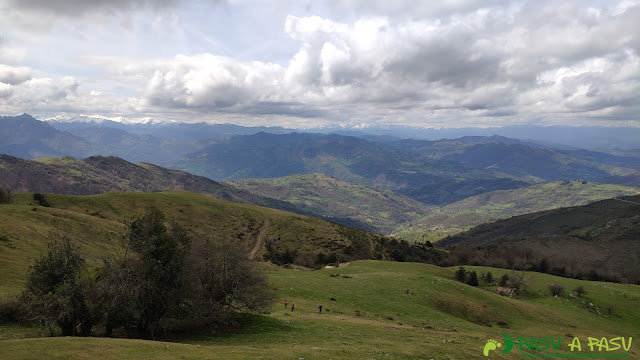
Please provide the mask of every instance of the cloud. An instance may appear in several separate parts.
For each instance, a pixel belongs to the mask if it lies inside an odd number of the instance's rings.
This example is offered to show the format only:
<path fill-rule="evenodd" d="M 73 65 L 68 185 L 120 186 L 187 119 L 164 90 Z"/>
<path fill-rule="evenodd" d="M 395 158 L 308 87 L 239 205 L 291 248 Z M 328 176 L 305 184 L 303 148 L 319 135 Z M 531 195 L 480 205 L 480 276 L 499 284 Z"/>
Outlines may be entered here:
<path fill-rule="evenodd" d="M 14 104 L 55 104 L 84 109 L 88 106 L 113 111 L 168 112 L 172 113 L 282 116 L 351 121 L 374 121 L 439 124 L 456 121 L 479 124 L 543 118 L 573 121 L 614 119 L 638 123 L 640 83 L 640 1 L 624 1 L 613 3 L 566 1 L 524 1 L 520 2 L 465 0 L 439 2 L 339 0 L 309 4 L 308 15 L 279 1 L 278 6 L 298 14 L 274 18 L 293 46 L 280 61 L 243 57 L 233 52 L 234 33 L 227 28 L 191 23 L 180 10 L 181 2 L 170 0 L 158 2 L 147 0 L 85 1 L 3 0 L 14 13 L 41 14 L 52 21 L 71 21 L 73 17 L 97 18 L 122 14 L 139 9 L 156 9 L 153 31 L 157 32 L 158 47 L 169 50 L 177 37 L 167 37 L 168 28 L 178 27 L 181 46 L 194 40 L 188 38 L 195 26 L 215 49 L 202 45 L 176 56 L 136 56 L 128 52 L 126 57 L 103 51 L 73 56 L 95 77 L 73 76 L 75 83 L 60 81 L 63 77 L 49 76 L 1 59 L 0 76 L 0 98 L 12 97 Z M 250 16 L 251 4 L 228 2 L 224 11 L 246 11 Z M 253 42 L 271 44 L 273 34 L 257 34 Z M 135 33 L 123 43 L 123 48 L 136 49 Z M 29 100 L 26 94 L 39 89 L 46 95 Z M 90 91 L 82 91 L 84 82 L 89 82 Z M 217 32 L 228 36 L 225 45 Z M 237 26 L 252 26 L 249 22 Z"/>
<path fill-rule="evenodd" d="M 27 67 L 16 67 L 0 64 L 0 83 L 4 83 L 10 85 L 17 85 L 29 80 L 32 78 L 33 71 Z"/>
<path fill-rule="evenodd" d="M 220 109 L 241 107 L 248 104 L 280 100 L 276 90 L 283 70 L 279 65 L 259 62 L 241 62 L 228 58 L 206 54 L 195 56 L 189 56 L 179 55 L 165 65 L 163 69 L 156 70 L 148 82 L 144 94 L 145 99 L 152 105 L 182 107 Z"/>
<path fill-rule="evenodd" d="M 6 78 L 0 81 L 0 103 L 5 111 L 16 110 L 27 108 L 35 108 L 43 106 L 47 106 L 56 107 L 63 103 L 72 103 L 75 99 L 76 92 L 79 84 L 73 77 L 64 77 L 55 79 L 47 77 L 31 77 L 30 74 L 28 78 L 15 78 L 7 80 L 18 80 L 13 82 L 5 82 Z"/>
<path fill-rule="evenodd" d="M 57 16 L 68 17 L 74 17 L 97 13 L 111 13 L 121 11 L 126 11 L 142 7 L 152 7 L 161 8 L 175 5 L 179 1 L 175 0 L 111 0 L 107 1 L 97 0 L 68 0 L 62 1 L 40 0 L 5 0 L 2 2 L 6 8 L 22 12 L 45 13 Z"/>

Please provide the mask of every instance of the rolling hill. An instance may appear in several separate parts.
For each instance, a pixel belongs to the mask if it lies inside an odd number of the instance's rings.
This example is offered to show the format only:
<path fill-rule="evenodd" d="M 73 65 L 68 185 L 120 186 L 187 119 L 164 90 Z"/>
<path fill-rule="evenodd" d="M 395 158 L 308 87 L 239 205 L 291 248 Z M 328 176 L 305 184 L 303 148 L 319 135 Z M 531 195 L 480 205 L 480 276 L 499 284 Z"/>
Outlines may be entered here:
<path fill-rule="evenodd" d="M 438 242 L 438 246 L 463 245 L 488 249 L 496 245 L 511 245 L 518 249 L 530 249 L 530 257 L 544 257 L 548 259 L 551 266 L 564 267 L 568 273 L 587 273 L 592 270 L 613 277 L 621 275 L 632 281 L 640 281 L 640 265 L 637 260 L 640 254 L 640 196 L 629 196 L 595 202 L 582 206 L 563 208 L 513 217 L 478 226 L 466 232 L 446 238 Z"/>
<path fill-rule="evenodd" d="M 280 293 L 278 301 L 268 314 L 238 316 L 234 321 L 239 326 L 223 333 L 206 331 L 189 334 L 173 334 L 162 341 L 91 337 L 49 337 L 42 327 L 31 327 L 0 323 L 0 356 L 7 359 L 59 358 L 80 359 L 190 359 L 358 359 L 482 359 L 484 346 L 493 338 L 502 344 L 489 358 L 514 359 L 539 355 L 566 357 L 628 354 L 630 359 L 636 357 L 640 351 L 634 340 L 629 350 L 589 351 L 588 337 L 605 338 L 624 337 L 627 344 L 637 333 L 640 323 L 637 305 L 640 294 L 640 287 L 626 285 L 568 279 L 539 273 L 525 273 L 529 283 L 526 293 L 513 299 L 495 294 L 496 284 L 481 283 L 481 287 L 473 287 L 453 280 L 454 269 L 421 264 L 374 261 L 355 261 L 345 267 L 313 271 L 272 267 L 266 269 L 272 284 Z M 531 338 L 561 341 L 557 351 L 549 348 L 533 351 L 516 345 L 506 353 L 505 334 L 515 339 L 519 337 L 528 342 Z M 490 271 L 497 277 L 511 273 L 507 270 L 481 267 L 466 267 L 480 274 Z M 567 292 L 555 298 L 548 293 L 547 286 L 552 283 L 563 285 Z M 582 343 L 581 351 L 571 351 L 569 345 L 577 337 Z M 588 292 L 581 297 L 568 295 L 579 285 Z M 297 304 L 293 313 L 281 304 L 286 299 Z M 318 314 L 318 304 L 323 304 L 323 314 Z M 614 309 L 610 314 L 607 309 L 610 305 Z"/>
<path fill-rule="evenodd" d="M 355 220 L 359 224 L 368 226 L 370 230 L 386 234 L 391 233 L 398 223 L 408 222 L 425 215 L 429 212 L 430 207 L 404 196 L 388 191 L 362 185 L 355 185 L 324 174 L 310 174 L 306 175 L 294 175 L 280 178 L 264 179 L 254 179 L 238 180 L 229 184 L 258 195 L 290 202 L 296 207 L 314 216 L 334 220 L 335 218 Z"/>
<path fill-rule="evenodd" d="M 501 190 L 478 195 L 444 206 L 432 209 L 429 214 L 416 220 L 397 226 L 393 234 L 399 238 L 414 241 L 436 241 L 446 236 L 455 234 L 481 224 L 514 216 L 565 207 L 585 205 L 591 202 L 623 196 L 640 194 L 640 188 L 618 185 L 604 184 L 582 181 L 557 181 L 555 182 L 537 184 L 523 188 L 508 190 Z"/>
<path fill-rule="evenodd" d="M 0 271 L 3 275 L 0 279 L 0 289 L 9 292 L 17 290 L 24 280 L 32 259 L 37 257 L 46 249 L 47 237 L 53 232 L 61 232 L 77 242 L 94 262 L 107 254 L 115 254 L 124 250 L 123 241 L 126 221 L 152 207 L 160 208 L 170 221 L 177 221 L 195 241 L 227 239 L 242 242 L 251 256 L 281 264 L 295 263 L 313 267 L 329 262 L 363 259 L 394 259 L 393 251 L 399 243 L 379 235 L 302 215 L 267 208 L 215 199 L 204 195 L 186 192 L 146 193 L 123 192 L 86 196 L 46 195 L 49 206 L 38 206 L 30 193 L 16 194 L 14 204 L 0 204 Z"/>
<path fill-rule="evenodd" d="M 357 138 L 337 135 L 305 134 L 296 133 L 281 135 L 259 133 L 251 136 L 238 136 L 218 142 L 176 161 L 166 163 L 167 166 L 219 180 L 234 180 L 246 178 L 271 178 L 297 174 L 322 173 L 350 183 L 373 186 L 391 190 L 427 204 L 450 203 L 470 196 L 489 191 L 525 186 L 524 182 L 497 177 L 493 172 L 454 162 L 432 160 L 420 155 L 392 148 L 382 143 L 372 142 Z"/>
<path fill-rule="evenodd" d="M 277 208 L 290 211 L 301 211 L 289 203 L 252 194 L 234 187 L 216 182 L 210 179 L 180 171 L 167 169 L 148 163 L 134 164 L 116 157 L 93 156 L 82 160 L 70 157 L 27 160 L 0 154 L 0 184 L 14 192 L 39 192 L 72 195 L 87 195 L 118 191 L 133 191 L 156 192 L 172 190 L 181 190 L 202 193 L 221 199 Z"/>

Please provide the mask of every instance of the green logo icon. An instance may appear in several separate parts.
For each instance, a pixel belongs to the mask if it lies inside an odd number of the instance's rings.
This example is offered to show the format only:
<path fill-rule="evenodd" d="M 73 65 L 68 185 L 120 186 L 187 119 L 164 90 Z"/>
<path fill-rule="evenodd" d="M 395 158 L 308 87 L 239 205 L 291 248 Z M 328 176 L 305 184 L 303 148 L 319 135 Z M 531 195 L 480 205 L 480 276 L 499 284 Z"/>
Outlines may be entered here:
<path fill-rule="evenodd" d="M 491 351 L 495 350 L 498 348 L 502 347 L 502 343 L 492 339 L 489 339 L 485 345 L 483 351 L 484 356 L 488 357 Z M 512 349 L 515 343 L 514 339 L 507 334 L 504 334 L 504 339 L 505 349 L 502 350 L 502 353 L 505 354 L 509 353 Z"/>
<path fill-rule="evenodd" d="M 483 350 L 483 354 L 487 357 L 489 356 L 489 352 L 498 348 L 502 346 L 502 344 L 493 339 L 489 339 L 485 345 Z"/>

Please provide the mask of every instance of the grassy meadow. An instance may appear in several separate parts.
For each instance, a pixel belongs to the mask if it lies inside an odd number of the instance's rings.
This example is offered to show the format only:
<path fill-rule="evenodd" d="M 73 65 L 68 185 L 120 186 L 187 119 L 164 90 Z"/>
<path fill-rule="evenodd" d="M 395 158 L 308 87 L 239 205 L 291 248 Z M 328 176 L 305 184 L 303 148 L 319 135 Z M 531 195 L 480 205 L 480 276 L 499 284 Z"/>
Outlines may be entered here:
<path fill-rule="evenodd" d="M 527 291 L 518 297 L 510 298 L 495 294 L 496 282 L 472 287 L 454 280 L 455 269 L 423 264 L 366 260 L 351 262 L 340 267 L 315 270 L 299 267 L 279 267 L 266 262 L 261 263 L 278 293 L 278 300 L 268 314 L 238 314 L 233 320 L 231 330 L 216 333 L 210 330 L 165 335 L 156 341 L 93 337 L 81 338 L 50 337 L 47 328 L 0 322 L 0 359 L 376 359 L 484 359 L 483 349 L 490 338 L 503 343 L 505 333 L 514 338 L 561 338 L 561 353 L 571 353 L 567 346 L 574 336 L 582 340 L 582 353 L 588 353 L 587 337 L 634 337 L 640 330 L 640 286 L 582 281 L 526 272 Z M 276 210 L 226 202 L 191 193 L 171 192 L 159 194 L 137 193 L 118 193 L 90 196 L 49 196 L 50 207 L 36 206 L 29 194 L 16 194 L 15 204 L 0 206 L 0 300 L 20 292 L 30 265 L 46 250 L 47 236 L 53 228 L 73 236 L 91 261 L 99 261 L 100 257 L 122 251 L 126 219 L 140 214 L 149 206 L 159 207 L 171 218 L 185 225 L 191 236 L 230 236 L 253 245 L 261 229 L 270 237 L 302 249 L 323 246 L 336 246 L 350 240 L 337 225 Z M 524 353 L 515 345 L 510 353 L 490 352 L 490 359 L 517 359 Z M 469 266 L 467 270 L 480 274 L 491 271 L 496 280 L 509 270 Z M 564 294 L 552 298 L 547 288 L 552 282 L 564 286 Z M 568 296 L 571 289 L 581 285 L 588 291 L 580 298 Z M 640 355 L 638 344 L 634 342 L 628 352 L 632 359 Z M 293 312 L 282 304 L 285 299 L 297 306 Z M 317 313 L 319 304 L 323 304 L 323 314 Z M 265 249 L 260 248 L 255 257 L 259 258 Z M 98 335 L 103 329 L 95 328 Z"/>
<path fill-rule="evenodd" d="M 543 274 L 527 273 L 528 289 L 524 296 L 509 298 L 495 294 L 495 285 L 482 283 L 478 289 L 452 280 L 455 269 L 422 264 L 373 261 L 356 261 L 345 267 L 317 270 L 281 268 L 265 264 L 271 282 L 279 291 L 279 301 L 268 314 L 238 316 L 235 320 L 242 325 L 236 330 L 217 334 L 205 331 L 195 334 L 172 334 L 171 342 L 121 339 L 41 337 L 47 335 L 38 329 L 11 325 L 0 325 L 0 358 L 19 359 L 46 358 L 79 359 L 142 359 L 146 358 L 171 359 L 378 359 L 485 359 L 482 350 L 488 339 L 502 340 L 505 333 L 515 338 L 561 337 L 561 353 L 569 353 L 568 344 L 573 336 L 583 340 L 583 352 L 587 353 L 586 337 L 633 337 L 640 329 L 640 286 L 592 282 L 561 278 Z M 570 298 L 566 293 L 556 298 L 550 295 L 546 287 L 552 282 L 562 284 L 567 291 L 581 284 L 588 291 L 580 298 Z M 515 359 L 522 356 L 517 344 L 509 354 L 495 353 L 491 358 Z M 496 278 L 507 270 L 476 267 L 468 267 L 480 273 L 491 271 Z M 293 313 L 281 303 L 286 299 L 296 305 Z M 633 359 L 640 349 L 633 342 L 629 354 Z M 608 315 L 606 305 L 614 305 L 615 309 Z M 323 304 L 323 314 L 318 313 L 318 304 Z"/>

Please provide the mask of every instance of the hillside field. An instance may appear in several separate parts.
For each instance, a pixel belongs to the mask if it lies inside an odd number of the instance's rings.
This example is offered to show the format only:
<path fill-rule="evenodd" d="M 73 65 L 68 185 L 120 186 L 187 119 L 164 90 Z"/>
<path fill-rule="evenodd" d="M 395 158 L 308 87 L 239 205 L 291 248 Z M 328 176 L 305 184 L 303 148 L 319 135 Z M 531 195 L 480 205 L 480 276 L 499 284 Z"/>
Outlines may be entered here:
<path fill-rule="evenodd" d="M 504 343 L 505 334 L 515 339 L 562 338 L 558 353 L 570 353 L 568 345 L 574 336 L 582 340 L 582 353 L 589 354 L 587 338 L 633 337 L 640 329 L 640 286 L 576 280 L 535 273 L 526 273 L 527 291 L 520 296 L 509 298 L 495 294 L 496 282 L 473 287 L 453 280 L 456 268 L 444 268 L 425 264 L 364 260 L 344 263 L 338 268 L 311 269 L 297 266 L 280 267 L 267 262 L 261 263 L 279 297 L 269 313 L 236 315 L 229 331 L 200 330 L 194 333 L 162 334 L 158 341 L 92 337 L 84 338 L 49 337 L 48 330 L 42 327 L 0 323 L 0 359 L 226 359 L 484 359 L 483 350 L 489 339 Z M 31 194 L 17 194 L 13 205 L 0 205 L 0 300 L 20 293 L 30 265 L 46 250 L 47 235 L 54 229 L 72 235 L 92 263 L 96 263 L 103 256 L 123 251 L 125 220 L 142 213 L 148 207 L 155 206 L 183 225 L 193 237 L 234 238 L 247 244 L 247 252 L 259 259 L 266 255 L 264 247 L 255 246 L 259 239 L 278 239 L 283 246 L 311 254 L 333 247 L 347 257 L 355 249 L 358 256 L 366 256 L 366 250 L 374 251 L 377 235 L 346 228 L 336 224 L 277 210 L 227 202 L 192 193 L 169 192 L 165 193 L 116 193 L 88 196 L 47 195 L 50 207 L 35 205 Z M 507 354 L 493 350 L 490 359 L 517 359 L 524 353 L 516 346 Z M 481 274 L 491 271 L 495 280 L 510 270 L 469 266 L 467 270 Z M 552 298 L 547 288 L 552 282 L 564 286 L 564 294 Z M 581 298 L 571 297 L 568 292 L 580 285 L 588 291 Z M 636 357 L 640 350 L 634 341 L 629 351 L 614 351 Z M 293 312 L 282 304 L 285 299 L 297 305 Z M 317 313 L 320 303 L 324 306 L 322 314 Z"/>
<path fill-rule="evenodd" d="M 38 329 L 4 325 L 0 326 L 0 357 L 11 359 L 52 358 L 87 359 L 141 359 L 153 357 L 159 359 L 248 359 L 388 359 L 482 359 L 484 347 L 491 338 L 503 343 L 505 333 L 514 338 L 561 337 L 560 353 L 570 353 L 568 345 L 574 336 L 583 342 L 582 353 L 589 353 L 586 337 L 633 337 L 640 329 L 640 315 L 637 311 L 640 300 L 640 287 L 636 286 L 574 280 L 534 273 L 526 273 L 530 286 L 525 296 L 511 298 L 495 295 L 495 285 L 482 284 L 478 289 L 453 280 L 454 268 L 439 268 L 431 265 L 377 261 L 356 261 L 345 267 L 312 271 L 305 269 L 285 269 L 265 264 L 271 281 L 279 292 L 279 301 L 269 314 L 238 316 L 237 321 L 245 326 L 238 330 L 222 334 L 201 333 L 175 335 L 171 342 L 121 339 L 38 337 Z M 588 292 L 580 298 L 569 298 L 566 293 L 558 298 L 551 297 L 545 287 L 552 282 L 564 285 L 567 291 L 582 284 Z M 510 353 L 493 352 L 492 359 L 517 359 L 523 354 L 516 344 Z M 473 267 L 468 267 L 480 273 L 491 271 L 496 278 L 507 270 Z M 611 353 L 627 353 L 634 359 L 639 351 L 637 343 L 632 341 L 631 350 Z M 297 303 L 293 313 L 281 303 L 285 299 Z M 611 303 L 616 307 L 610 315 L 605 308 Z M 323 304 L 324 313 L 318 314 L 318 304 Z"/>

